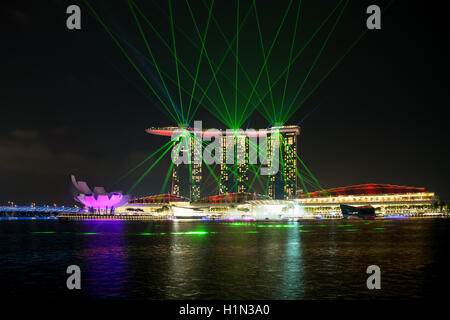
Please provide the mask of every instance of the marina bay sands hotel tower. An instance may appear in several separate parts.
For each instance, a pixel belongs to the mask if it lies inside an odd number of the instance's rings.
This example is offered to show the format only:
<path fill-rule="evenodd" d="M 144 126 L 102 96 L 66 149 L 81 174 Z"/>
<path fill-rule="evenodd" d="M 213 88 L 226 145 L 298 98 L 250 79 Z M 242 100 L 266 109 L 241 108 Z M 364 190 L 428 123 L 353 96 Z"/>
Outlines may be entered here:
<path fill-rule="evenodd" d="M 220 182 L 219 189 L 221 193 L 234 193 L 232 192 L 244 193 L 249 191 L 249 140 L 247 136 L 243 135 L 237 135 L 233 137 L 234 141 L 233 145 L 234 157 L 234 164 L 227 164 L 226 162 L 227 156 L 230 151 L 230 147 L 226 143 L 230 141 L 226 136 L 222 136 L 222 164 L 220 164 Z M 242 159 L 241 164 L 235 159 Z"/>
<path fill-rule="evenodd" d="M 262 135 L 267 137 L 267 145 L 268 167 L 272 165 L 271 160 L 278 148 L 279 167 L 276 173 L 267 177 L 267 185 L 266 194 L 273 199 L 290 199 L 295 197 L 297 188 L 297 138 L 301 129 L 297 126 L 275 126 L 268 129 L 255 131 L 258 137 Z M 218 189 L 221 194 L 254 192 L 250 190 L 249 177 L 250 172 L 249 149 L 256 148 L 246 132 L 233 136 L 233 146 L 228 146 L 229 138 L 222 134 L 222 161 L 220 165 L 220 177 L 218 181 Z M 172 176 L 171 193 L 185 197 L 193 201 L 199 200 L 202 195 L 202 164 L 196 164 L 192 160 L 191 164 L 174 164 L 172 168 Z M 174 131 L 182 129 L 187 130 L 190 134 L 190 143 L 180 144 L 181 151 L 186 152 L 194 159 L 194 153 L 202 150 L 202 141 L 193 135 L 195 128 L 179 127 L 150 128 L 145 131 L 151 134 L 171 137 Z M 234 164 L 227 164 L 226 160 L 231 150 L 234 154 Z M 253 164 L 257 175 L 260 166 Z M 203 136 L 206 131 L 201 131 Z M 278 139 L 274 139 L 276 135 Z"/>
<path fill-rule="evenodd" d="M 298 143 L 297 138 L 300 132 L 300 128 L 297 126 L 282 126 L 278 127 L 271 127 L 271 133 L 268 137 L 268 146 L 269 166 L 271 165 L 272 153 L 275 152 L 275 148 L 279 148 L 279 169 L 277 173 L 268 177 L 268 182 L 267 195 L 273 199 L 285 200 L 295 198 L 297 189 L 297 147 Z M 273 139 L 275 135 L 279 135 L 277 140 Z M 274 143 L 274 141 L 278 141 L 278 143 Z"/>
<path fill-rule="evenodd" d="M 174 164 L 172 170 L 172 181 L 171 194 L 180 195 L 193 201 L 199 200 L 201 196 L 202 167 L 203 165 L 193 162 L 190 164 Z M 181 144 L 181 148 L 188 152 L 190 159 L 194 159 L 195 150 L 202 152 L 202 147 L 200 139 L 195 139 L 193 135 L 187 138 L 190 139 L 190 144 L 186 143 L 187 142 Z M 190 147 L 190 150 L 186 150 Z"/>

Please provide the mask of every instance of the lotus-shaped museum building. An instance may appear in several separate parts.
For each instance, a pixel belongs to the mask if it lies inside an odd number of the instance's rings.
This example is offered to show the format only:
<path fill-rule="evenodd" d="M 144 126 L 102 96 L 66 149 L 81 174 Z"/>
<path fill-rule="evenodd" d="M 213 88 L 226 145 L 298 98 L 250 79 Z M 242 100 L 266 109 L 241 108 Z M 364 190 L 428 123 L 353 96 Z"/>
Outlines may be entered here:
<path fill-rule="evenodd" d="M 120 192 L 106 192 L 103 187 L 95 187 L 92 191 L 89 187 L 86 182 L 82 181 L 77 181 L 72 174 L 71 179 L 74 186 L 77 191 L 75 198 L 75 200 L 83 204 L 85 208 L 85 212 L 89 213 L 108 214 L 113 214 L 116 208 L 120 207 L 127 204 L 131 197 L 131 195 L 124 195 Z"/>

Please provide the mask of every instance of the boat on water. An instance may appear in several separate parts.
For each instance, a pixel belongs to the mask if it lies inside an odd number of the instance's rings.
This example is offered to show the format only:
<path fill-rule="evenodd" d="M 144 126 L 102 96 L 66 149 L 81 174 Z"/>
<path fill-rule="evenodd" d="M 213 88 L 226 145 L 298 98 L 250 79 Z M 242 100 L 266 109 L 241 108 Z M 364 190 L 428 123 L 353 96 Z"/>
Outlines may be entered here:
<path fill-rule="evenodd" d="M 342 204 L 340 204 L 341 211 L 344 218 L 347 219 L 357 218 L 370 220 L 375 219 L 375 208 L 370 205 L 356 207 Z"/>

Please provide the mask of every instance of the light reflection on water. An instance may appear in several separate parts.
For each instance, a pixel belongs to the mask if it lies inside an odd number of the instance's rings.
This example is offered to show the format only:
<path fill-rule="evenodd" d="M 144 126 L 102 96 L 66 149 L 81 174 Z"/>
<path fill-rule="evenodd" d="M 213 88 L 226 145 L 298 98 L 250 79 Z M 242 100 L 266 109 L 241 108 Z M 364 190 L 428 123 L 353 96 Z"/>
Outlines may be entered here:
<path fill-rule="evenodd" d="M 439 289 L 448 277 L 448 233 L 450 228 L 448 219 L 408 219 L 404 220 L 349 221 L 306 220 L 299 223 L 262 223 L 164 222 L 147 223 L 139 222 L 71 222 L 47 221 L 0 221 L 0 269 L 3 294 L 10 296 L 29 296 L 53 299 L 63 298 L 126 299 L 330 299 L 434 297 L 440 294 Z M 66 267 L 72 264 L 80 265 L 82 272 L 82 290 L 76 292 L 65 289 Z M 379 265 L 382 271 L 382 290 L 367 290 L 365 269 L 372 264 Z"/>
<path fill-rule="evenodd" d="M 82 262 L 81 268 L 86 287 L 91 287 L 96 289 L 87 291 L 88 298 L 102 298 L 108 296 L 112 298 L 116 298 L 127 295 L 127 276 L 129 272 L 127 248 L 125 238 L 124 224 L 115 222 L 106 224 L 107 228 L 106 231 L 101 225 L 97 223 L 93 225 L 87 223 L 81 224 L 81 228 L 86 236 L 82 238 L 83 246 L 82 244 L 81 257 Z"/>
<path fill-rule="evenodd" d="M 287 232 L 285 251 L 284 266 L 282 274 L 282 280 L 278 289 L 278 291 L 282 294 L 281 299 L 285 299 L 289 300 L 296 299 L 302 299 L 304 296 L 303 269 L 303 264 L 301 242 L 301 238 L 302 234 L 297 229 L 289 228 Z"/>

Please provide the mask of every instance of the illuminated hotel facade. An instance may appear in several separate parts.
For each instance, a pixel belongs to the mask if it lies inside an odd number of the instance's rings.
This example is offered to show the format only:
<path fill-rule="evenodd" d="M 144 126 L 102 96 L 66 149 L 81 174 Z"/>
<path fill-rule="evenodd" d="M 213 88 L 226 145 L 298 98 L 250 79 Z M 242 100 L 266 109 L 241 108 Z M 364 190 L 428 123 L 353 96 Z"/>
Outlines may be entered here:
<path fill-rule="evenodd" d="M 201 195 L 202 169 L 202 163 L 197 163 L 193 161 L 189 164 L 174 164 L 172 170 L 172 177 L 171 194 L 184 197 L 196 201 L 200 199 Z M 184 142 L 180 143 L 180 152 L 184 152 L 188 155 L 189 159 L 194 159 L 196 152 L 202 152 L 201 140 L 191 134 L 186 137 L 191 141 L 187 141 L 184 137 Z"/>
<path fill-rule="evenodd" d="M 301 129 L 297 126 L 281 126 L 279 127 L 272 127 L 264 132 L 267 136 L 267 147 L 268 167 L 272 166 L 275 156 L 279 156 L 277 173 L 268 176 L 267 194 L 270 198 L 278 200 L 286 200 L 295 198 L 297 189 L 297 138 Z M 221 193 L 244 193 L 249 191 L 249 150 L 257 148 L 250 140 L 248 136 L 244 134 L 238 134 L 234 136 L 234 150 L 227 146 L 227 138 L 222 136 L 222 153 L 223 161 L 221 165 L 220 176 L 220 189 Z M 231 150 L 235 156 L 235 162 L 231 165 L 226 163 L 227 155 Z M 279 149 L 277 154 L 275 147 Z M 278 139 L 274 139 L 276 134 Z"/>
<path fill-rule="evenodd" d="M 222 162 L 220 165 L 220 193 L 224 194 L 233 192 L 244 193 L 248 192 L 249 186 L 249 138 L 245 135 L 236 135 L 232 137 L 234 145 L 230 146 L 226 143 L 231 141 L 230 137 L 222 136 Z M 232 151 L 233 155 L 233 164 L 227 164 L 227 158 Z"/>
<path fill-rule="evenodd" d="M 297 190 L 297 137 L 300 132 L 300 128 L 297 126 L 283 126 L 279 127 L 271 127 L 272 134 L 268 138 L 268 145 L 269 167 L 273 159 L 272 155 L 276 154 L 276 148 L 278 148 L 279 156 L 279 169 L 277 173 L 269 177 L 267 195 L 273 199 L 280 200 L 287 200 L 295 198 Z M 278 135 L 278 139 L 274 139 L 276 134 Z"/>
<path fill-rule="evenodd" d="M 219 193 L 223 194 L 230 193 L 244 193 L 249 192 L 249 153 L 251 148 L 257 148 L 252 141 L 255 137 L 267 137 L 266 142 L 268 162 L 269 167 L 273 165 L 274 157 L 278 157 L 278 169 L 276 173 L 267 177 L 267 193 L 270 198 L 280 200 L 286 200 L 295 198 L 297 187 L 297 138 L 301 129 L 297 126 L 277 126 L 262 130 L 251 133 L 244 131 L 237 131 L 233 137 L 222 135 L 221 139 L 222 157 L 222 163 L 220 164 Z M 172 175 L 172 184 L 171 193 L 188 198 L 192 201 L 196 201 L 201 198 L 202 165 L 191 161 L 191 165 L 181 164 L 173 166 Z M 176 130 L 183 129 L 190 133 L 191 149 L 187 154 L 194 160 L 194 153 L 202 150 L 202 140 L 193 135 L 196 129 L 185 126 L 175 127 L 152 128 L 145 130 L 151 134 L 169 136 Z M 232 159 L 232 164 L 227 164 L 227 158 Z M 189 146 L 184 143 L 184 152 Z M 201 137 L 205 135 L 206 131 L 201 131 Z M 275 135 L 279 139 L 274 139 Z"/>

